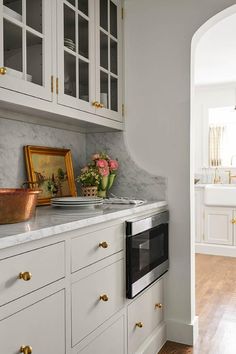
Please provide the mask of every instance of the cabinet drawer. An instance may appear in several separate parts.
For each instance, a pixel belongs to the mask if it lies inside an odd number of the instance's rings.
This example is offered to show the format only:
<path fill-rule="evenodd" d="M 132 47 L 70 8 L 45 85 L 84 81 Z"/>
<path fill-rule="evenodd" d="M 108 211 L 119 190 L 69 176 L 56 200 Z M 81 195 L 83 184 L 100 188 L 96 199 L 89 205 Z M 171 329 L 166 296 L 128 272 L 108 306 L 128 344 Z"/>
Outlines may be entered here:
<path fill-rule="evenodd" d="M 121 354 L 125 353 L 125 338 L 124 334 L 125 328 L 124 321 L 124 317 L 120 317 L 119 319 L 110 326 L 102 333 L 97 337 L 86 347 L 82 350 L 76 353 L 79 354 L 90 354 L 94 353 L 111 354 Z"/>
<path fill-rule="evenodd" d="M 46 298 L 32 305 L 1 321 L 0 322 L 0 333 L 1 353 L 8 354 L 15 354 L 20 352 L 21 346 L 31 346 L 34 354 L 48 353 L 65 354 L 65 327 L 64 292 L 63 290 Z"/>
<path fill-rule="evenodd" d="M 124 281 L 123 260 L 121 260 L 77 282 L 72 285 L 72 346 L 74 346 L 86 336 L 94 330 L 107 319 L 110 317 L 122 307 L 124 303 Z M 103 299 L 99 298 L 103 295 Z"/>
<path fill-rule="evenodd" d="M 37 289 L 64 277 L 65 273 L 65 268 L 64 243 L 63 242 L 45 247 L 5 259 L 0 261 L 0 272 L 1 276 L 0 285 L 0 305 L 7 303 Z M 27 271 L 31 274 L 32 278 L 24 280 L 22 277 L 20 280 L 19 274 L 22 273 L 27 277 Z"/>
<path fill-rule="evenodd" d="M 105 229 L 99 230 L 93 233 L 89 233 L 76 238 L 72 240 L 71 252 L 72 258 L 72 263 L 71 267 L 73 272 L 98 261 L 104 258 L 122 250 L 124 242 L 124 224 L 120 224 Z"/>
<path fill-rule="evenodd" d="M 164 281 L 160 280 L 133 302 L 128 306 L 128 341 L 129 353 L 135 353 L 138 348 L 142 343 L 151 333 L 155 328 L 163 319 L 163 310 L 162 306 L 163 302 L 163 282 Z"/>

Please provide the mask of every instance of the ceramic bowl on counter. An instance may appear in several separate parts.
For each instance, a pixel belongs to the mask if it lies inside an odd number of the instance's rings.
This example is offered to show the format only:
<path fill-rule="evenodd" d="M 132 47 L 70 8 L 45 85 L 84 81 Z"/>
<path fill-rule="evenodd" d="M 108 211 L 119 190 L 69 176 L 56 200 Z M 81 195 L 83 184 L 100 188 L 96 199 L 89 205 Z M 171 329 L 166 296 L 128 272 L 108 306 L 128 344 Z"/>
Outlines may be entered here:
<path fill-rule="evenodd" d="M 32 189 L 20 189 L 4 188 L 0 188 L 0 224 L 8 224 L 22 222 L 30 219 L 34 214 L 37 201 L 38 194 L 40 193 L 40 190 Z"/>

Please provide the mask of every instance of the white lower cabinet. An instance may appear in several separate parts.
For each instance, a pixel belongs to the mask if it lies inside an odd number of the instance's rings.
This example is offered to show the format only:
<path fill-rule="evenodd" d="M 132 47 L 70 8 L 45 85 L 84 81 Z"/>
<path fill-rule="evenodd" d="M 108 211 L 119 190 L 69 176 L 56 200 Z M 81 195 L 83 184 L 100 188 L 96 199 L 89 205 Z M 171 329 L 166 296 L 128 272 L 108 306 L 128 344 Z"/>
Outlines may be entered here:
<path fill-rule="evenodd" d="M 222 245 L 233 245 L 233 210 L 229 208 L 209 207 L 205 207 L 205 225 L 204 242 Z"/>
<path fill-rule="evenodd" d="M 124 306 L 124 278 L 123 259 L 112 264 L 89 276 L 77 282 L 72 285 L 72 346 L 74 346 L 86 336 L 94 330 L 106 320 L 113 315 Z"/>
<path fill-rule="evenodd" d="M 124 320 L 126 319 L 122 316 L 112 324 L 93 340 L 86 347 L 80 351 L 75 353 L 82 354 L 126 354 L 125 347 L 125 325 Z"/>
<path fill-rule="evenodd" d="M 133 302 L 128 306 L 128 342 L 129 354 L 135 354 L 140 346 L 148 337 L 153 331 L 163 320 L 163 282 L 164 281 L 160 280 L 145 292 Z"/>
<path fill-rule="evenodd" d="M 14 354 L 22 352 L 30 354 L 31 352 L 26 350 L 27 346 L 32 348 L 32 352 L 35 354 L 49 353 L 54 354 L 65 354 L 65 304 L 64 291 L 62 290 L 28 307 L 23 309 L 16 313 L 0 321 L 0 339 L 1 347 L 0 352 L 4 354 Z M 24 346 L 26 351 L 23 350 Z"/>

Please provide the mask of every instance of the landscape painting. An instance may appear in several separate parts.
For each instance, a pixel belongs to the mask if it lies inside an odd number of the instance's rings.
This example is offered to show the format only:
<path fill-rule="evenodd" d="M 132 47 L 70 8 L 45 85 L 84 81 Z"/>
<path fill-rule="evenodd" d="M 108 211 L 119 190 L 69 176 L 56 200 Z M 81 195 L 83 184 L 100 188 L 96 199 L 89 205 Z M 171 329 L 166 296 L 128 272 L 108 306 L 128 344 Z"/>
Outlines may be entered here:
<path fill-rule="evenodd" d="M 26 146 L 24 147 L 29 184 L 33 182 L 41 191 L 38 201 L 38 205 L 46 204 L 50 204 L 50 199 L 53 197 L 76 196 L 76 190 L 72 163 L 71 150 L 55 148 L 32 146 Z"/>

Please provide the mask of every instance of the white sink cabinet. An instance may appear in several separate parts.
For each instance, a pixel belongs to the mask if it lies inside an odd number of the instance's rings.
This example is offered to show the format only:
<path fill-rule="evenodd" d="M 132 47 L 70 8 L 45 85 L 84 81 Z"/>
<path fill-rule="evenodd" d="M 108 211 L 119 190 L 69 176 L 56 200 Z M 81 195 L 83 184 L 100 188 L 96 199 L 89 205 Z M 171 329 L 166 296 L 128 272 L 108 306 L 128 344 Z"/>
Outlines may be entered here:
<path fill-rule="evenodd" d="M 235 186 L 221 185 L 218 186 L 210 185 L 209 186 L 195 187 L 195 247 L 196 253 L 202 253 L 216 255 L 236 257 L 236 208 L 233 206 L 234 200 L 230 195 L 230 191 L 234 193 L 236 189 Z M 228 203 L 228 207 L 224 205 Z M 224 195 L 224 190 L 227 193 Z"/>

